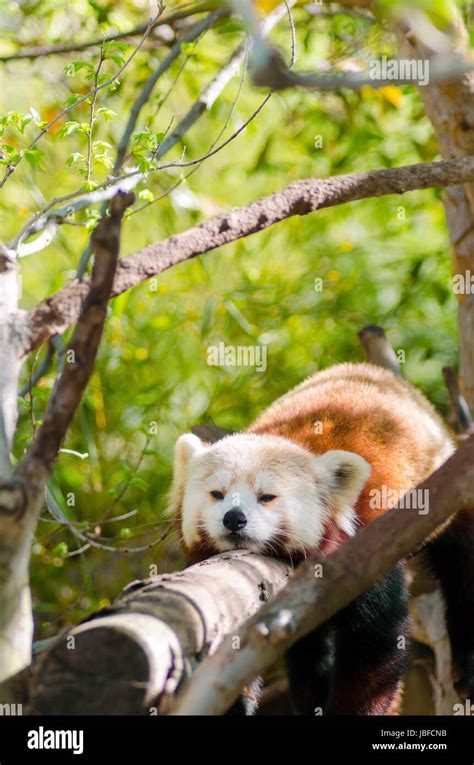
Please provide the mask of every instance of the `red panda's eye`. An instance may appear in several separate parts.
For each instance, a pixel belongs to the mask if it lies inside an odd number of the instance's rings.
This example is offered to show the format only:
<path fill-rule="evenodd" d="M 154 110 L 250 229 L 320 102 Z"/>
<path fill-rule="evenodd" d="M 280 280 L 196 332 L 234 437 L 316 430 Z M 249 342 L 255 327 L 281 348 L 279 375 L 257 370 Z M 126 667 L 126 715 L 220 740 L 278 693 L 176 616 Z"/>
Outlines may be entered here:
<path fill-rule="evenodd" d="M 221 491 L 215 490 L 214 490 L 210 492 L 210 494 L 214 499 L 218 500 L 222 500 L 224 499 L 224 495 Z"/>
<path fill-rule="evenodd" d="M 258 502 L 263 503 L 267 503 L 271 502 L 278 497 L 276 495 L 268 494 L 263 494 L 258 497 Z"/>

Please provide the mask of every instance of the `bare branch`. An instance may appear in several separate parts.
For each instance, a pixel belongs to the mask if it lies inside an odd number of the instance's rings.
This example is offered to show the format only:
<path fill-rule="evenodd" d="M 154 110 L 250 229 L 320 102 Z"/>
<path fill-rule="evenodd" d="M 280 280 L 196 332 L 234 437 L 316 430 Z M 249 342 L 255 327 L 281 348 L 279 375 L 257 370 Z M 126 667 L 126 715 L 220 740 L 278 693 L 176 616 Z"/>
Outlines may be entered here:
<path fill-rule="evenodd" d="M 454 455 L 417 489 L 430 492 L 430 513 L 407 515 L 407 511 L 398 507 L 393 508 L 363 528 L 332 554 L 322 559 L 318 556 L 301 565 L 285 589 L 264 607 L 240 629 L 237 638 L 240 650 L 234 650 L 236 635 L 226 638 L 213 656 L 204 659 L 178 699 L 174 714 L 192 714 L 209 715 L 224 713 L 237 697 L 244 686 L 272 664 L 296 641 L 322 624 L 385 576 L 396 563 L 410 553 L 455 512 L 474 505 L 474 437 L 470 437 Z M 315 579 L 315 563 L 323 565 L 323 576 Z"/>
<path fill-rule="evenodd" d="M 77 528 L 75 524 L 70 522 L 65 515 L 50 490 L 46 486 L 45 491 L 45 497 L 46 505 L 52 517 L 59 524 L 67 526 L 69 530 L 77 540 L 84 543 L 84 547 L 80 548 L 83 553 L 85 547 L 91 547 L 113 553 L 133 554 L 142 553 L 156 547 L 163 542 L 168 535 L 175 523 L 170 522 L 164 532 L 156 539 L 148 544 L 135 547 L 130 547 L 124 546 L 120 547 L 102 543 L 97 540 L 96 535 L 91 533 L 87 530 L 81 530 Z M 73 552 L 77 554 L 77 550 Z M 131 514 L 126 514 L 126 517 Z"/>
<path fill-rule="evenodd" d="M 118 266 L 112 290 L 112 297 L 122 293 L 151 277 L 175 265 L 262 230 L 295 215 L 304 215 L 322 209 L 358 200 L 392 194 L 402 194 L 413 190 L 458 185 L 474 180 L 474 158 L 421 164 L 357 174 L 340 175 L 324 179 L 310 179 L 302 180 L 244 207 L 225 212 L 168 239 L 145 248 L 121 261 Z M 62 333 L 77 319 L 82 301 L 88 291 L 88 279 L 80 282 L 76 280 L 31 310 L 27 319 L 28 331 L 24 338 L 24 353 L 26 354 L 53 334 Z"/>
<path fill-rule="evenodd" d="M 394 77 L 387 75 L 374 77 L 368 72 L 341 72 L 334 70 L 315 72 L 300 72 L 290 71 L 279 51 L 275 48 L 267 47 L 267 55 L 263 62 L 253 66 L 254 81 L 257 85 L 271 88 L 273 90 L 282 90 L 298 88 L 306 90 L 329 91 L 344 89 L 358 90 L 363 87 L 381 88 L 388 85 L 411 84 L 419 84 L 417 80 L 411 73 Z M 429 63 L 429 79 L 431 83 L 448 81 L 474 71 L 474 66 L 472 62 L 452 56 L 446 56 Z"/>
<path fill-rule="evenodd" d="M 85 50 L 94 47 L 99 47 L 105 42 L 136 37 L 143 34 L 148 26 L 145 23 L 125 32 L 119 32 L 89 41 L 80 43 L 61 44 L 57 44 L 49 46 L 37 46 L 33 48 L 18 51 L 15 53 L 0 57 L 0 63 L 4 63 L 17 60 L 42 58 L 51 55 L 62 55 L 66 53 Z M 197 14 L 214 10 L 218 7 L 219 3 L 217 2 L 202 2 L 192 6 L 168 14 L 155 20 L 151 29 L 153 30 L 163 25 L 171 26 L 175 22 Z"/>
<path fill-rule="evenodd" d="M 100 341 L 105 320 L 108 302 L 118 259 L 121 221 L 126 208 L 134 202 L 134 195 L 129 193 L 120 193 L 112 200 L 110 208 L 110 217 L 103 218 L 93 233 L 95 259 L 87 296 L 81 308 L 79 319 L 66 355 L 66 363 L 50 400 L 44 419 L 18 468 L 19 474 L 28 472 L 34 464 L 36 474 L 40 473 L 45 477 L 49 474 L 64 436 L 78 406 L 92 370 Z"/>

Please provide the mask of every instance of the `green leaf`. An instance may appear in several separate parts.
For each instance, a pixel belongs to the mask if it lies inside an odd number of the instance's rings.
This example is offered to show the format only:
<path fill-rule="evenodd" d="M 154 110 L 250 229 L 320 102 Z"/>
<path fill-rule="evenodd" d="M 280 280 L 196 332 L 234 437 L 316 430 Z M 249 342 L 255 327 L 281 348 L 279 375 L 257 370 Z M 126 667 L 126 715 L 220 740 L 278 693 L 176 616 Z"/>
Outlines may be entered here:
<path fill-rule="evenodd" d="M 138 192 L 138 198 L 143 201 L 153 201 L 154 197 L 153 193 L 148 189 L 143 189 Z"/>
<path fill-rule="evenodd" d="M 108 82 L 111 78 L 109 74 L 103 73 L 104 74 L 99 74 L 97 81 L 98 85 L 103 85 Z"/>
<path fill-rule="evenodd" d="M 103 52 L 104 50 L 104 58 L 109 58 L 114 53 L 122 53 L 126 52 L 129 47 L 128 43 L 122 41 L 116 40 L 108 41 L 104 44 Z"/>
<path fill-rule="evenodd" d="M 30 149 L 24 151 L 23 155 L 28 162 L 32 167 L 38 168 L 42 167 L 42 159 L 46 153 L 38 149 Z"/>
<path fill-rule="evenodd" d="M 125 61 L 124 57 L 117 54 L 109 55 L 109 59 L 113 60 L 117 65 L 119 68 L 122 67 Z"/>
<path fill-rule="evenodd" d="M 2 144 L 1 148 L 2 148 L 3 153 L 7 155 L 5 159 L 1 159 L 0 162 L 3 165 L 15 164 L 20 161 L 21 155 L 16 148 L 7 144 Z"/>
<path fill-rule="evenodd" d="M 149 485 L 146 481 L 142 479 L 137 476 L 135 476 L 130 479 L 130 486 L 141 490 L 146 491 L 149 489 Z"/>
<path fill-rule="evenodd" d="M 82 97 L 80 94 L 75 94 L 66 100 L 65 105 L 68 109 L 69 108 L 75 105 Z"/>
<path fill-rule="evenodd" d="M 113 110 L 106 107 L 100 107 L 95 113 L 95 117 L 102 116 L 105 118 L 107 122 L 109 122 L 116 116 L 116 112 Z"/>
<path fill-rule="evenodd" d="M 110 156 L 104 153 L 100 153 L 98 154 L 94 154 L 93 159 L 94 162 L 100 164 L 108 169 L 112 168 L 114 163 Z"/>
<path fill-rule="evenodd" d="M 85 156 L 79 152 L 75 152 L 70 155 L 66 161 L 67 166 L 71 166 L 77 162 L 86 160 Z"/>
<path fill-rule="evenodd" d="M 70 62 L 66 64 L 63 70 L 67 77 L 74 77 L 77 73 L 83 69 L 87 69 L 90 73 L 91 70 L 94 71 L 94 65 L 90 62 L 83 60 L 76 61 Z"/>
<path fill-rule="evenodd" d="M 80 130 L 80 124 L 75 121 L 69 121 L 60 128 L 59 132 L 59 136 L 62 138 L 71 135 L 76 132 Z"/>
<path fill-rule="evenodd" d="M 58 557 L 65 557 L 67 556 L 69 551 L 68 546 L 65 542 L 61 542 L 55 546 L 52 551 L 53 555 L 57 556 Z"/>

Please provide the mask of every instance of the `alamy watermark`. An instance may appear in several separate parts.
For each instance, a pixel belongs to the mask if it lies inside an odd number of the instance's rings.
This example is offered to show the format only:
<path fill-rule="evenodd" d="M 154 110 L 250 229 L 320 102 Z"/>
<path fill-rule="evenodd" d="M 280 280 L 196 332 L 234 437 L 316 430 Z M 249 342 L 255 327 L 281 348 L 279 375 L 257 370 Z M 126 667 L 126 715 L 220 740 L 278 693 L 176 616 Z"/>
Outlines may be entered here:
<path fill-rule="evenodd" d="M 211 366 L 246 366 L 255 367 L 258 372 L 265 372 L 267 365 L 267 346 L 263 345 L 249 346 L 238 346 L 226 345 L 223 341 L 216 345 L 207 347 L 207 363 Z"/>
<path fill-rule="evenodd" d="M 452 277 L 453 281 L 453 290 L 454 294 L 470 295 L 474 294 L 474 275 L 469 269 L 463 273 L 457 273 Z"/>
<path fill-rule="evenodd" d="M 430 63 L 429 59 L 388 59 L 385 55 L 380 59 L 372 60 L 369 65 L 369 79 L 374 80 L 390 81 L 390 80 L 406 82 L 411 80 L 421 86 L 425 86 L 429 84 Z"/>
<path fill-rule="evenodd" d="M 372 489 L 369 493 L 370 498 L 369 503 L 370 508 L 376 510 L 386 510 L 397 505 L 399 509 L 416 510 L 419 515 L 426 515 L 429 511 L 429 489 L 412 489 L 407 491 L 390 488 L 383 484 L 382 487 L 377 489 Z"/>

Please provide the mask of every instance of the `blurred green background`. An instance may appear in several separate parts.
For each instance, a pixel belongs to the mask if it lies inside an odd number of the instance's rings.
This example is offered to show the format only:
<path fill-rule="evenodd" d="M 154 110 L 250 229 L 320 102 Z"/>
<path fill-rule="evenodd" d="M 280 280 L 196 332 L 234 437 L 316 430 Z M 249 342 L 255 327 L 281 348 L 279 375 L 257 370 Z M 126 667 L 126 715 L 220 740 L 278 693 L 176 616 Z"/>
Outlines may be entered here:
<path fill-rule="evenodd" d="M 356 332 L 369 322 L 383 325 L 394 347 L 405 352 L 404 374 L 444 412 L 447 400 L 440 367 L 457 362 L 456 306 L 450 283 L 450 256 L 441 192 L 429 190 L 350 204 L 292 220 L 175 268 L 112 301 L 98 360 L 88 390 L 63 446 L 89 456 L 61 453 L 49 487 L 69 520 L 95 532 L 96 541 L 118 549 L 145 546 L 158 540 L 168 526 L 165 510 L 175 439 L 194 424 L 211 420 L 221 427 L 242 429 L 275 398 L 316 370 L 337 362 L 363 359 Z M 390 167 L 438 158 L 438 149 L 415 87 L 393 87 L 327 94 L 288 92 L 274 95 L 247 130 L 160 200 L 127 218 L 123 230 L 122 257 L 231 207 L 242 205 L 298 179 Z M 32 575 L 37 639 L 47 637 L 109 602 L 129 580 L 182 566 L 175 531 L 154 547 L 136 553 L 90 549 L 75 555 L 81 545 L 68 528 L 54 522 L 45 507 L 33 550 Z M 149 2 L 66 1 L 0 3 L 0 56 L 32 45 L 93 39 L 112 29 L 127 30 L 148 19 Z M 80 160 L 67 164 L 68 157 L 86 151 L 87 135 L 62 129 L 68 120 L 88 122 L 88 103 L 70 112 L 40 143 L 39 167 L 23 161 L 0 195 L 0 239 L 9 241 L 33 213 L 56 196 L 76 190 L 84 184 Z M 235 22 L 226 19 L 186 50 L 160 82 L 141 116 L 137 130 L 159 133 L 176 124 L 243 37 Z M 0 65 L 0 117 L 13 110 L 24 116 L 33 108 L 41 120 L 51 120 L 73 94 L 90 89 L 86 67 L 67 77 L 66 64 L 82 60 L 96 67 L 98 47 L 83 52 Z M 312 16 L 302 6 L 296 8 L 298 68 L 310 69 L 324 61 L 359 60 L 392 50 L 390 38 L 364 18 L 344 15 Z M 26 310 L 71 280 L 89 236 L 88 227 L 64 225 L 49 248 L 22 260 L 22 305 Z M 234 77 L 217 101 L 166 159 L 179 159 L 185 145 L 187 160 L 204 155 L 229 119 L 224 139 L 240 126 L 259 105 L 266 93 L 253 86 L 248 73 Z M 98 95 L 97 106 L 113 110 L 110 121 L 97 118 L 93 139 L 105 142 L 103 153 L 112 158 L 135 96 L 168 49 L 158 35 L 139 52 L 112 93 L 107 88 Z M 267 346 L 267 370 L 262 374 L 249 367 L 209 367 L 206 348 L 217 343 Z M 19 458 L 42 416 L 56 376 L 54 367 L 20 403 L 20 421 L 15 453 Z M 149 199 L 167 192 L 188 170 L 157 171 L 138 187 L 140 198 L 133 211 Z M 22 132 L 7 126 L 3 142 L 20 149 L 32 139 L 37 129 L 32 121 Z M 270 37 L 288 55 L 290 28 L 286 17 Z M 23 384 L 44 355 L 44 348 L 29 359 L 22 376 Z M 91 176 L 96 183 L 106 178 L 107 167 L 94 161 Z M 113 74 L 118 65 L 110 59 L 103 68 Z M 315 289 L 316 279 L 323 279 L 323 291 Z M 261 10 L 268 11 L 275 3 L 261 3 Z M 84 212 L 75 219 L 87 224 Z M 103 522 L 130 513 L 126 519 Z"/>

